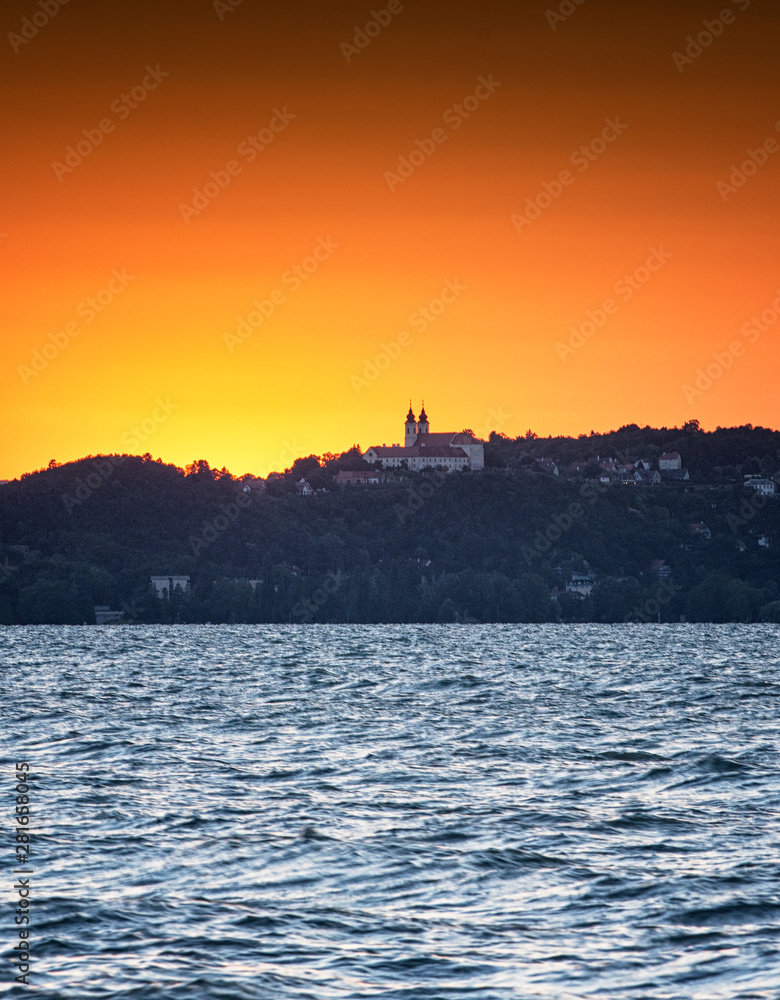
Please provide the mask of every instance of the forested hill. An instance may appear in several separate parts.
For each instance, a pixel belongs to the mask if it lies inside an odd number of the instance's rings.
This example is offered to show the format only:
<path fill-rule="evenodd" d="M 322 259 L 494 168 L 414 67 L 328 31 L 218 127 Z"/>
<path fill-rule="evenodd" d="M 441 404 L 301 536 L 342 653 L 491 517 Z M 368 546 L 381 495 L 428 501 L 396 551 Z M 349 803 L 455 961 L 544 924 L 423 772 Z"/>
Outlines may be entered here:
<path fill-rule="evenodd" d="M 645 457 L 656 467 L 662 453 L 678 452 L 686 469 L 696 483 L 732 483 L 746 474 L 774 475 L 780 468 L 780 432 L 750 425 L 732 428 L 720 428 L 711 432 L 700 431 L 698 421 L 692 420 L 681 428 L 656 428 L 627 425 L 617 431 L 601 434 L 593 432 L 576 437 L 541 438 L 529 431 L 526 436 L 514 439 L 492 434 L 487 448 L 488 460 L 492 465 L 522 467 L 540 459 L 554 460 L 562 467 L 569 463 L 608 457 L 632 460 Z"/>
<path fill-rule="evenodd" d="M 365 468 L 357 452 L 299 459 L 286 473 L 266 481 L 239 480 L 200 461 L 183 470 L 143 456 L 96 457 L 48 468 L 0 486 L 0 624 L 95 622 L 95 605 L 123 611 L 128 622 L 242 622 L 657 621 L 780 621 L 780 502 L 743 485 L 745 474 L 775 476 L 780 454 L 780 433 L 749 427 L 705 433 L 691 426 L 678 431 L 626 428 L 612 435 L 567 439 L 490 437 L 484 472 L 395 474 L 380 485 L 337 486 L 333 476 L 340 470 Z M 691 479 L 630 486 L 598 476 L 598 460 L 646 458 L 657 468 L 660 453 L 678 450 Z M 160 601 L 150 587 L 151 575 L 189 575 L 192 587 Z M 308 496 L 295 492 L 304 477 L 315 492 Z M 573 462 L 588 462 L 585 470 L 571 471 Z"/>

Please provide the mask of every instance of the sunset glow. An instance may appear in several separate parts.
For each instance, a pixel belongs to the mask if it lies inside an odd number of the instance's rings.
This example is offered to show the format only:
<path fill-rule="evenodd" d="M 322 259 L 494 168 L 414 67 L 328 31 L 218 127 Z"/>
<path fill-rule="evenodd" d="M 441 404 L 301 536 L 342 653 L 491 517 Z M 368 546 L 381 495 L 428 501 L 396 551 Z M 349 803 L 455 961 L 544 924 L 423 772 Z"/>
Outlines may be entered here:
<path fill-rule="evenodd" d="M 23 19 L 43 6 L 6 9 L 2 71 L 8 99 L 0 248 L 5 274 L 0 479 L 88 454 L 144 451 L 181 465 L 200 457 L 238 473 L 284 468 L 297 456 L 399 440 L 409 398 L 425 400 L 433 429 L 576 434 L 628 424 L 777 425 L 780 312 L 778 237 L 780 130 L 774 9 L 744 0 L 727 4 L 728 19 L 711 3 L 627 5 L 590 0 L 555 18 L 540 4 L 458 5 L 402 0 L 380 8 L 351 2 L 271 10 L 258 3 L 51 2 L 58 11 L 23 34 Z"/>

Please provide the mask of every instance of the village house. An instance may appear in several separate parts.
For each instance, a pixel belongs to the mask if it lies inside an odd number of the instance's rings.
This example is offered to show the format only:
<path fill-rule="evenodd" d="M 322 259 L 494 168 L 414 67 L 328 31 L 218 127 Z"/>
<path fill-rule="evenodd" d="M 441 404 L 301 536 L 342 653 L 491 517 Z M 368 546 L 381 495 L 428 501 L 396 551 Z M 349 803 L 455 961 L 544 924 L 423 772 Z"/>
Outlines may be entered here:
<path fill-rule="evenodd" d="M 382 483 L 386 481 L 387 477 L 381 473 L 375 470 L 365 471 L 354 471 L 340 470 L 334 478 L 334 482 L 338 485 L 344 487 L 349 487 L 359 485 L 374 485 Z"/>
<path fill-rule="evenodd" d="M 597 455 L 597 462 L 602 470 L 614 476 L 618 476 L 623 474 L 632 472 L 635 468 L 639 468 L 639 464 L 631 462 L 623 462 L 614 458 L 602 459 Z"/>
<path fill-rule="evenodd" d="M 584 598 L 591 594 L 594 584 L 593 578 L 588 574 L 581 573 L 577 575 L 573 573 L 570 580 L 566 584 L 566 592 Z"/>
<path fill-rule="evenodd" d="M 776 486 L 775 482 L 767 478 L 753 475 L 745 475 L 744 486 L 751 488 L 760 495 L 765 496 L 774 496 L 776 492 Z"/>
<path fill-rule="evenodd" d="M 662 580 L 669 580 L 672 575 L 672 569 L 664 559 L 655 559 L 651 564 L 650 570 L 652 574 Z"/>
<path fill-rule="evenodd" d="M 248 474 L 241 477 L 241 488 L 243 492 L 248 494 L 252 492 L 259 493 L 263 493 L 267 492 L 267 487 L 265 481 L 261 478 Z"/>
<path fill-rule="evenodd" d="M 673 452 L 666 452 L 661 455 L 659 459 L 659 471 L 674 471 L 682 469 L 682 462 L 681 455 L 675 451 Z"/>
<path fill-rule="evenodd" d="M 178 585 L 183 592 L 190 586 L 190 575 L 178 575 L 176 576 L 151 576 L 151 585 L 160 599 L 167 595 L 170 598 Z"/>
<path fill-rule="evenodd" d="M 97 626 L 98 625 L 110 624 L 120 622 L 123 617 L 123 611 L 112 611 L 109 606 L 93 606 Z"/>
<path fill-rule="evenodd" d="M 632 469 L 633 470 L 624 473 L 621 477 L 621 481 L 623 485 L 658 485 L 661 481 L 662 477 L 658 471 L 646 471 L 643 469 Z"/>

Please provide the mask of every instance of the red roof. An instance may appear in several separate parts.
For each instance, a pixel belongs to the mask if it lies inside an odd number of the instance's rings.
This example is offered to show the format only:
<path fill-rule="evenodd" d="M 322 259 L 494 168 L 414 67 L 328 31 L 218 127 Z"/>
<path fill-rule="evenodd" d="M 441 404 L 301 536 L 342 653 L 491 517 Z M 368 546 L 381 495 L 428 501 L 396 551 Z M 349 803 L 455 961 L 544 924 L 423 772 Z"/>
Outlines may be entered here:
<path fill-rule="evenodd" d="M 475 439 L 470 435 L 457 432 L 435 432 L 437 433 L 418 434 L 416 438 L 416 444 L 431 446 L 437 445 L 444 446 L 473 443 Z"/>

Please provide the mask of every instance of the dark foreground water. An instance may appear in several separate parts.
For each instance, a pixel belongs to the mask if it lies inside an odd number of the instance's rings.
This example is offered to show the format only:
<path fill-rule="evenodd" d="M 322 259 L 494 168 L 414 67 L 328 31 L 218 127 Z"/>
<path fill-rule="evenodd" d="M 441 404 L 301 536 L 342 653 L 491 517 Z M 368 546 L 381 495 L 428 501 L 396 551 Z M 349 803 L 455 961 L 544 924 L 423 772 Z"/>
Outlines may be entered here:
<path fill-rule="evenodd" d="M 38 998 L 206 998 L 454 1000 L 458 998 L 710 998 L 778 1000 L 780 992 L 780 630 L 775 626 L 186 626 L 0 628 L 4 761 L 2 993 L 11 983 L 13 761 L 28 760 L 33 769 L 32 981 Z"/>

